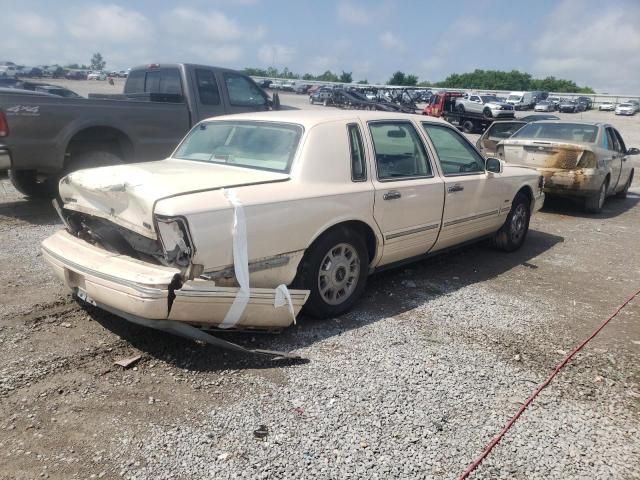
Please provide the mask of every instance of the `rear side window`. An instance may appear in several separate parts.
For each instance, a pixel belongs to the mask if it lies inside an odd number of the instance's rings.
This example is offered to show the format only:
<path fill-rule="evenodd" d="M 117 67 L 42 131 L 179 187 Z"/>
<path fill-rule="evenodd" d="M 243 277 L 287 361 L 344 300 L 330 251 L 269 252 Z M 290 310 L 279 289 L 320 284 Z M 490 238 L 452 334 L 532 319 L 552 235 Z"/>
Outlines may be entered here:
<path fill-rule="evenodd" d="M 423 127 L 432 142 L 438 156 L 444 175 L 455 175 L 484 172 L 485 168 L 484 161 L 464 137 L 451 128 L 433 124 L 423 123 Z"/>
<path fill-rule="evenodd" d="M 204 105 L 220 105 L 220 98 L 218 86 L 213 71 L 204 69 L 197 69 L 195 70 L 198 93 L 200 98 L 200 102 Z"/>
<path fill-rule="evenodd" d="M 400 180 L 404 178 L 426 177 L 432 175 L 426 152 L 417 132 L 411 123 L 399 121 L 391 122 L 371 122 L 369 126 L 374 146 L 378 179 L 383 180 Z"/>
<path fill-rule="evenodd" d="M 348 131 L 351 159 L 351 175 L 352 181 L 366 181 L 366 163 L 362 139 L 359 126 L 355 124 L 348 124 Z"/>
<path fill-rule="evenodd" d="M 614 133 L 612 129 L 610 128 L 606 128 L 607 146 L 608 150 L 620 151 L 618 143 Z"/>
<path fill-rule="evenodd" d="M 177 68 L 159 68 L 152 70 L 137 70 L 130 73 L 125 86 L 125 94 L 147 93 L 162 94 L 182 94 L 182 87 L 179 72 Z"/>
<path fill-rule="evenodd" d="M 263 93 L 254 83 L 244 76 L 230 73 L 225 73 L 224 75 L 226 86 L 228 91 L 230 104 L 236 106 L 255 106 L 266 105 L 266 99 Z"/>
<path fill-rule="evenodd" d="M 622 138 L 622 137 L 618 131 L 614 129 L 612 129 L 613 132 L 618 142 L 619 149 L 618 151 L 622 153 L 626 153 L 626 146 Z"/>

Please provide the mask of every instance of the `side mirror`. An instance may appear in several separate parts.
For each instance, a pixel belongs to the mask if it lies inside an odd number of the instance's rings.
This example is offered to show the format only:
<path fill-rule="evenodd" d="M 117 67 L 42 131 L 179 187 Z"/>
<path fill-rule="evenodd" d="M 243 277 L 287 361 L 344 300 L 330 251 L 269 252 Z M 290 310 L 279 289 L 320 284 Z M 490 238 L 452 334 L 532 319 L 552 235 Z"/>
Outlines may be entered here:
<path fill-rule="evenodd" d="M 626 150 L 628 151 L 626 153 L 629 155 L 636 155 L 640 154 L 640 149 L 633 147 Z"/>
<path fill-rule="evenodd" d="M 490 157 L 491 158 L 487 158 L 485 165 L 486 171 L 494 173 L 502 173 L 503 169 L 503 162 L 500 160 L 496 158 Z"/>

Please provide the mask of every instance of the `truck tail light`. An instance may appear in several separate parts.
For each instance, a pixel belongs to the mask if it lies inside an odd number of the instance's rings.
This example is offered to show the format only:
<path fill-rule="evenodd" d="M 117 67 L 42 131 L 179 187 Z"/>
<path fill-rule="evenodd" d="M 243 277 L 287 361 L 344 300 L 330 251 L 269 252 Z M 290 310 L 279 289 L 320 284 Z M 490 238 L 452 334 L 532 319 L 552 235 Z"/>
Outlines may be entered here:
<path fill-rule="evenodd" d="M 0 137 L 7 137 L 9 134 L 9 128 L 7 120 L 5 115 L 4 112 L 0 111 Z"/>

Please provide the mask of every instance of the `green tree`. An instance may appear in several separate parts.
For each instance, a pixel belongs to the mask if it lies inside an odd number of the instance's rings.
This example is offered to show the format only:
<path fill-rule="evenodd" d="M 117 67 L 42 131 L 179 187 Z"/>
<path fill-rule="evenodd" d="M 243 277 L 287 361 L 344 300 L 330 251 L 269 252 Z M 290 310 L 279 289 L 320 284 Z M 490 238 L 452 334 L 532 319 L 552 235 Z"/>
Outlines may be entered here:
<path fill-rule="evenodd" d="M 101 53 L 98 52 L 93 54 L 91 58 L 91 68 L 94 70 L 102 70 L 106 67 L 106 62 L 103 58 L 101 54 Z"/>
<path fill-rule="evenodd" d="M 352 72 L 348 72 L 342 71 L 342 72 L 339 78 L 339 81 L 343 83 L 353 83 Z"/>
<path fill-rule="evenodd" d="M 333 82 L 337 82 L 339 81 L 339 77 L 335 74 L 329 70 L 327 70 L 322 74 L 316 77 L 316 80 L 322 81 Z"/>
<path fill-rule="evenodd" d="M 417 85 L 418 81 L 418 76 L 410 74 L 408 75 L 401 71 L 396 71 L 392 76 L 387 83 L 388 85 L 401 86 L 413 86 Z"/>

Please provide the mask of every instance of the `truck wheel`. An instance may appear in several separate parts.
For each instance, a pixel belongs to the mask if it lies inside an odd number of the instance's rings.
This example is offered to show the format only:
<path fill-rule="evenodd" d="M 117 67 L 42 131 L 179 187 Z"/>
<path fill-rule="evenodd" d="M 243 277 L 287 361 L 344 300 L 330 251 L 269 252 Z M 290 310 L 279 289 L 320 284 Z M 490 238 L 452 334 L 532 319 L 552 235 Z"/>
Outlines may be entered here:
<path fill-rule="evenodd" d="M 606 179 L 601 185 L 597 193 L 585 199 L 585 210 L 590 213 L 601 213 L 606 197 L 606 193 L 608 186 L 608 182 Z"/>
<path fill-rule="evenodd" d="M 634 171 L 635 170 L 632 170 L 626 184 L 625 185 L 624 189 L 617 193 L 616 194 L 616 198 L 622 199 L 626 199 L 627 197 L 628 191 L 633 181 Z"/>
<path fill-rule="evenodd" d="M 313 98 L 311 97 L 310 96 L 309 101 L 311 105 L 315 105 L 313 104 L 315 103 Z"/>
<path fill-rule="evenodd" d="M 511 209 L 503 225 L 493 238 L 493 245 L 498 248 L 507 252 L 512 252 L 520 248 L 524 242 L 528 231 L 530 219 L 530 207 L 529 200 L 526 195 L 521 192 L 517 194 L 512 203 Z"/>
<path fill-rule="evenodd" d="M 485 108 L 483 113 L 486 117 L 490 118 L 492 117 L 492 113 L 490 109 L 489 108 Z"/>
<path fill-rule="evenodd" d="M 77 170 L 112 165 L 116 165 L 124 163 L 121 157 L 112 152 L 100 150 L 89 151 L 81 152 L 75 155 L 72 155 L 71 159 L 65 168 L 65 174 L 67 174 Z"/>
<path fill-rule="evenodd" d="M 296 288 L 302 288 L 310 291 L 309 298 L 302 309 L 309 316 L 320 319 L 331 318 L 345 313 L 352 308 L 365 289 L 369 259 L 365 242 L 357 233 L 350 229 L 342 227 L 338 227 L 327 232 L 320 236 L 307 251 L 300 265 L 295 279 L 292 285 Z"/>
<path fill-rule="evenodd" d="M 465 112 L 465 108 L 464 105 L 461 104 L 457 106 L 457 108 L 458 112 L 463 113 Z"/>
<path fill-rule="evenodd" d="M 469 120 L 465 120 L 462 124 L 462 129 L 464 133 L 472 133 L 475 129 L 475 125 L 473 121 Z"/>
<path fill-rule="evenodd" d="M 48 178 L 39 178 L 35 170 L 9 170 L 8 173 L 9 178 L 15 189 L 24 195 L 31 198 L 52 198 L 54 195 L 54 184 L 55 182 Z"/>

